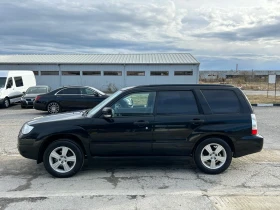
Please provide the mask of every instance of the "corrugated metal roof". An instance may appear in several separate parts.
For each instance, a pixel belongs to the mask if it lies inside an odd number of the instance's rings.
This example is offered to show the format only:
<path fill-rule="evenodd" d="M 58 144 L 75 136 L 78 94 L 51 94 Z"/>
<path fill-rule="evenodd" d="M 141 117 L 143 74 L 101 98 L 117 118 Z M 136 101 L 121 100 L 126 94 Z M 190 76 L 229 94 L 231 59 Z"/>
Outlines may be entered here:
<path fill-rule="evenodd" d="M 191 54 L 187 53 L 156 53 L 154 54 L 46 54 L 6 55 L 0 55 L 0 64 L 200 64 Z"/>

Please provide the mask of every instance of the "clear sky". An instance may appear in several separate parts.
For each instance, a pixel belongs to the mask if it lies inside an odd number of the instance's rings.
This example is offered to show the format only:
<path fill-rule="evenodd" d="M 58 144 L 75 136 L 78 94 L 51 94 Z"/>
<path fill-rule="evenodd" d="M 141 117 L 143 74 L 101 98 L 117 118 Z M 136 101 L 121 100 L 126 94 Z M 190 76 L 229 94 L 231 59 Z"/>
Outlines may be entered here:
<path fill-rule="evenodd" d="M 280 0 L 151 0 L 77 0 L 0 0 L 0 54 L 38 54 L 61 53 L 127 53 L 188 52 L 193 54 L 201 63 L 201 70 L 226 70 L 235 69 L 236 64 L 239 63 L 239 69 L 270 70 L 280 70 Z"/>

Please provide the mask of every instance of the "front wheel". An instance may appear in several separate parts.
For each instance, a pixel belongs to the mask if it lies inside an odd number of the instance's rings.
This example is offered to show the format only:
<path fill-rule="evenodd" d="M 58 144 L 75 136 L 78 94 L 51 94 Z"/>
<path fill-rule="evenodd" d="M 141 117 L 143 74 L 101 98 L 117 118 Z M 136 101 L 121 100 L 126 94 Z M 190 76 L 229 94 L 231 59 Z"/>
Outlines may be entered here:
<path fill-rule="evenodd" d="M 5 98 L 2 105 L 4 108 L 8 108 L 10 105 L 10 100 L 7 98 Z"/>
<path fill-rule="evenodd" d="M 200 170 L 208 174 L 217 174 L 221 173 L 227 169 L 231 163 L 232 157 L 232 152 L 230 147 L 224 140 L 217 138 L 210 138 L 201 142 L 197 147 L 194 154 L 194 159 L 197 166 Z"/>
<path fill-rule="evenodd" d="M 84 155 L 82 150 L 79 145 L 74 142 L 70 140 L 59 140 L 54 142 L 49 145 L 44 153 L 43 161 L 44 163 L 45 169 L 52 175 L 59 178 L 65 178 L 70 177 L 76 174 L 82 167 L 84 163 Z"/>

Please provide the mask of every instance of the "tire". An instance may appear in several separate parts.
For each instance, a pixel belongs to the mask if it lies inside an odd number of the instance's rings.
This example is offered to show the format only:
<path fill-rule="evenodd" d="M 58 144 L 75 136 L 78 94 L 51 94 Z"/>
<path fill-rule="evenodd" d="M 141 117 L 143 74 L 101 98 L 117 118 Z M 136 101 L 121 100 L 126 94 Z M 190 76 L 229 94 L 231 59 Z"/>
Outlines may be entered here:
<path fill-rule="evenodd" d="M 74 142 L 70 140 L 65 139 L 61 139 L 54 142 L 50 144 L 44 152 L 43 161 L 45 168 L 47 171 L 49 173 L 53 176 L 59 178 L 67 178 L 72 176 L 79 172 L 82 167 L 84 163 L 84 155 L 82 150 L 79 145 Z M 65 154 L 62 153 L 64 152 Z"/>
<path fill-rule="evenodd" d="M 223 172 L 230 166 L 232 159 L 232 152 L 230 147 L 224 140 L 217 138 L 210 138 L 201 142 L 197 147 L 194 153 L 194 160 L 198 168 L 205 173 L 210 174 L 218 174 Z M 217 148 L 219 150 L 217 154 L 216 152 Z"/>
<path fill-rule="evenodd" d="M 47 106 L 47 110 L 49 114 L 55 114 L 61 112 L 61 106 L 56 102 L 50 102 Z"/>
<path fill-rule="evenodd" d="M 23 105 L 21 105 L 21 108 L 23 108 L 21 109 L 28 108 Z"/>
<path fill-rule="evenodd" d="M 7 98 L 5 98 L 2 105 L 3 108 L 8 108 L 10 105 L 10 100 Z"/>

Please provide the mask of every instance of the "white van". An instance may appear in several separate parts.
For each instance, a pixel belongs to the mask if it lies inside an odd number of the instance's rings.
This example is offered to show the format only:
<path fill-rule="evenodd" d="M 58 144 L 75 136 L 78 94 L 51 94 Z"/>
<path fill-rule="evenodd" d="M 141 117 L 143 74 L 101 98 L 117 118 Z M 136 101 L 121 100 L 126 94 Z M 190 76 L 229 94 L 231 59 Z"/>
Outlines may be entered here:
<path fill-rule="evenodd" d="M 32 86 L 36 86 L 36 80 L 33 71 L 4 71 L 0 70 L 0 105 L 1 105 L 6 108 L 10 106 L 11 103 L 19 102 L 21 97 L 26 90 L 30 87 Z"/>

